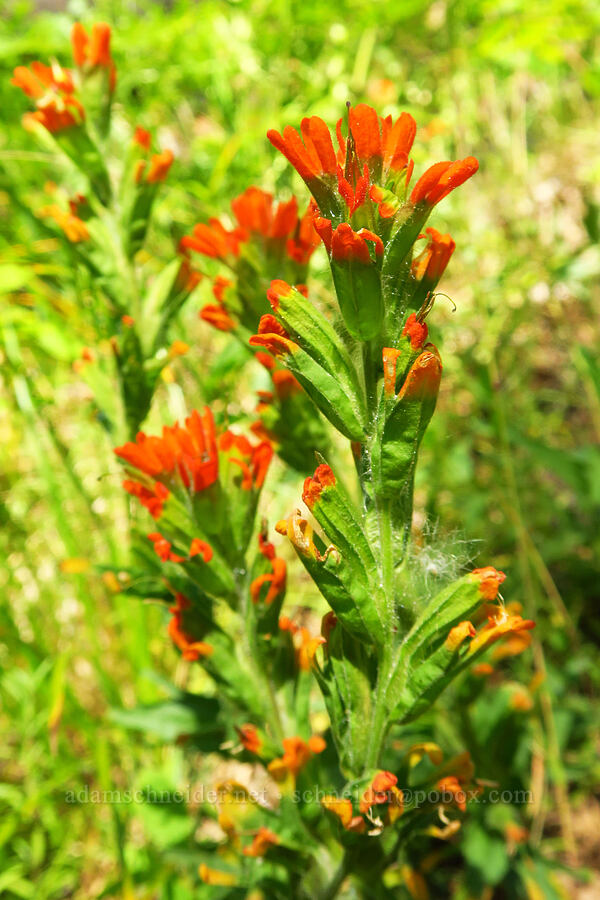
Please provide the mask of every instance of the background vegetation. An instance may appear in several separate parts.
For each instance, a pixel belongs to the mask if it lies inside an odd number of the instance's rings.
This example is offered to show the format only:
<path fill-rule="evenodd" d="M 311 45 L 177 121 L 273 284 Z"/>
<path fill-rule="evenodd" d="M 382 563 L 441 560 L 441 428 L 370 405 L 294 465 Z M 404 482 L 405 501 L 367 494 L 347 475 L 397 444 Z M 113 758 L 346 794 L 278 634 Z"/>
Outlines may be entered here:
<path fill-rule="evenodd" d="M 163 611 L 120 594 L 98 566 L 122 561 L 128 523 L 110 436 L 74 361 L 95 342 L 68 257 L 35 212 L 48 201 L 43 184 L 56 178 L 56 164 L 19 125 L 28 100 L 8 83 L 15 65 L 52 55 L 69 65 L 68 34 L 73 20 L 111 22 L 118 74 L 114 142 L 129 140 L 128 120 L 152 129 L 177 158 L 160 198 L 147 264 L 157 268 L 173 257 L 175 242 L 195 223 L 227 212 L 230 200 L 250 184 L 305 195 L 286 163 L 270 147 L 264 133 L 314 112 L 333 124 L 346 102 L 366 100 L 385 113 L 408 109 L 418 121 L 417 164 L 474 154 L 482 166 L 476 178 L 442 205 L 434 224 L 455 237 L 458 248 L 442 286 L 456 306 L 440 297 L 429 322 L 446 364 L 438 410 L 424 444 L 418 480 L 417 524 L 430 544 L 431 567 L 492 563 L 508 573 L 506 596 L 538 621 L 533 650 L 512 663 L 513 682 L 531 686 L 513 735 L 502 718 L 467 716 L 461 694 L 440 703 L 436 728 L 458 749 L 470 747 L 482 777 L 504 766 L 514 784 L 534 788 L 534 803 L 522 814 L 537 853 L 569 869 L 557 878 L 569 896 L 596 897 L 600 886 L 591 864 L 600 857 L 596 719 L 599 666 L 600 380 L 599 341 L 600 203 L 597 115 L 600 98 L 599 9 L 591 0 L 468 0 L 464 2 L 275 0 L 71 3 L 59 12 L 8 0 L 0 38 L 0 99 L 6 124 L 0 135 L 0 260 L 2 387 L 0 406 L 1 551 L 0 670 L 0 895 L 12 898 L 204 896 L 194 880 L 199 819 L 186 805 L 66 803 L 65 791 L 174 787 L 203 780 L 206 762 L 183 751 L 161 725 L 156 736 L 123 729 L 113 711 L 166 697 L 172 677 L 181 686 L 186 675 L 167 639 Z M 238 384 L 239 356 L 197 317 L 209 288 L 201 285 L 180 314 L 175 336 L 190 344 L 190 353 L 167 366 L 148 422 L 170 421 L 205 400 L 227 408 L 233 417 L 253 408 L 252 387 Z M 513 897 L 505 882 L 509 855 L 499 823 L 477 810 L 465 830 L 464 863 L 471 871 L 472 897 Z M 289 511 L 300 482 L 280 473 L 271 482 L 267 513 L 272 521 Z M 316 599 L 303 579 L 294 603 L 312 605 Z"/>

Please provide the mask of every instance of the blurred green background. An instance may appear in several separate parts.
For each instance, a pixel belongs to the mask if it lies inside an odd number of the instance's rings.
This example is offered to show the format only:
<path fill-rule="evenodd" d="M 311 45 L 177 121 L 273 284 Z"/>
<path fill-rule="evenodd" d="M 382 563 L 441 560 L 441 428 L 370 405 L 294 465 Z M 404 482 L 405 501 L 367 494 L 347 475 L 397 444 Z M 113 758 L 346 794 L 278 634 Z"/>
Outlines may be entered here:
<path fill-rule="evenodd" d="M 530 718 L 539 803 L 533 828 L 547 854 L 587 868 L 587 885 L 564 876 L 568 896 L 592 899 L 600 889 L 590 868 L 599 857 L 597 721 L 600 572 L 600 321 L 600 161 L 598 145 L 600 7 L 591 0 L 494 0 L 367 2 L 304 0 L 57 3 L 5 2 L 0 42 L 0 98 L 5 124 L 0 135 L 0 262 L 2 386 L 0 401 L 1 550 L 0 587 L 0 897 L 193 897 L 177 875 L 189 862 L 195 820 L 183 810 L 137 805 L 66 804 L 64 791 L 181 783 L 190 764 L 179 747 L 126 731 L 107 716 L 108 710 L 161 698 L 178 667 L 160 609 L 114 594 L 93 565 L 118 561 L 128 525 L 109 436 L 99 427 L 91 393 L 72 365 L 96 336 L 77 298 L 68 259 L 34 212 L 47 201 L 43 184 L 58 179 L 55 162 L 19 124 L 28 100 L 8 83 L 14 65 L 54 56 L 67 66 L 72 21 L 110 21 L 118 76 L 113 141 L 129 140 L 129 121 L 153 130 L 177 157 L 156 213 L 149 248 L 158 261 L 172 258 L 176 240 L 196 222 L 227 213 L 231 199 L 251 184 L 307 196 L 301 183 L 265 139 L 266 128 L 298 123 L 304 114 L 317 114 L 333 125 L 347 101 L 368 101 L 384 114 L 409 110 L 420 124 L 414 156 L 418 173 L 427 163 L 474 154 L 481 172 L 436 211 L 431 224 L 452 233 L 458 248 L 441 286 L 452 301 L 440 297 L 429 322 L 446 367 L 437 412 L 425 442 L 418 480 L 416 523 L 429 542 L 432 567 L 452 566 L 455 559 L 495 565 L 509 573 L 505 595 L 538 621 L 536 646 L 514 670 L 525 683 L 537 672 L 545 675 L 545 688 Z M 150 422 L 168 421 L 201 401 L 239 394 L 234 370 L 223 361 L 224 342 L 196 317 L 203 300 L 200 290 L 183 309 L 175 336 L 191 344 L 190 354 L 173 364 L 158 393 Z M 267 512 L 272 521 L 288 511 L 299 485 L 286 483 L 271 493 Z"/>

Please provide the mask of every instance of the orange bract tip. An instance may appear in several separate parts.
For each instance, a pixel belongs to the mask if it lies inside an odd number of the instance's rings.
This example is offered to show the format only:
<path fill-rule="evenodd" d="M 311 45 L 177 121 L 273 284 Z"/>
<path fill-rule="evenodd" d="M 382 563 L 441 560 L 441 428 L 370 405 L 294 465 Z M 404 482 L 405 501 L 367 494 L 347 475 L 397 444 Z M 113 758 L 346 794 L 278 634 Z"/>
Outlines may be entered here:
<path fill-rule="evenodd" d="M 213 551 L 209 544 L 198 538 L 193 538 L 190 546 L 189 555 L 191 559 L 197 556 L 201 556 L 204 562 L 209 563 L 213 556 Z"/>
<path fill-rule="evenodd" d="M 287 282 L 277 279 L 272 281 L 269 289 L 267 292 L 267 298 L 273 310 L 276 312 L 281 298 L 290 296 L 293 292 L 292 287 Z"/>
<path fill-rule="evenodd" d="M 470 621 L 463 621 L 451 629 L 445 643 L 446 648 L 452 651 L 457 650 L 466 639 L 468 637 L 474 637 L 476 633 L 475 629 Z"/>
<path fill-rule="evenodd" d="M 133 137 L 133 141 L 145 151 L 149 151 L 151 147 L 152 137 L 150 132 L 140 126 L 136 126 Z"/>
<path fill-rule="evenodd" d="M 412 350 L 417 350 L 421 349 L 427 338 L 428 334 L 428 328 L 426 324 L 418 320 L 414 312 L 409 315 L 404 328 L 402 334 L 409 338 Z"/>
<path fill-rule="evenodd" d="M 472 571 L 471 575 L 479 581 L 479 589 L 482 595 L 483 599 L 490 601 L 495 600 L 498 594 L 500 586 L 506 579 L 505 573 L 497 570 L 491 566 L 479 568 Z"/>
<path fill-rule="evenodd" d="M 265 855 L 270 847 L 278 844 L 279 840 L 278 836 L 267 828 L 262 825 L 255 834 L 251 845 L 243 848 L 243 855 L 251 857 L 261 857 Z"/>
<path fill-rule="evenodd" d="M 226 332 L 236 329 L 236 323 L 228 314 L 223 306 L 215 304 L 207 304 L 199 311 L 199 318 L 208 323 L 218 330 Z"/>
<path fill-rule="evenodd" d="M 384 378 L 384 391 L 387 396 L 391 396 L 395 395 L 397 371 L 397 362 L 400 352 L 398 349 L 384 347 L 382 351 Z"/>
<path fill-rule="evenodd" d="M 160 153 L 155 154 L 151 157 L 148 171 L 144 180 L 149 184 L 156 183 L 164 181 L 174 160 L 174 153 L 168 148 Z"/>
<path fill-rule="evenodd" d="M 443 199 L 453 190 L 462 184 L 478 171 L 479 163 L 474 157 L 468 157 L 454 162 L 447 161 L 434 164 L 421 177 L 417 182 L 412 192 L 410 200 L 414 205 L 423 204 L 430 206 L 434 206 Z"/>
<path fill-rule="evenodd" d="M 327 464 L 322 464 L 317 467 L 313 476 L 306 479 L 304 483 L 302 499 L 310 509 L 317 503 L 321 495 L 322 491 L 326 488 L 335 486 L 336 480 L 332 470 Z"/>
<path fill-rule="evenodd" d="M 406 399 L 422 399 L 436 396 L 438 391 L 441 378 L 442 366 L 440 357 L 436 348 L 429 344 L 427 349 L 419 355 L 411 367 L 404 383 L 398 396 L 399 400 Z"/>
<path fill-rule="evenodd" d="M 262 741 L 258 734 L 256 727 L 249 723 L 236 727 L 236 730 L 243 746 L 247 751 L 255 754 L 259 753 L 262 746 Z"/>
<path fill-rule="evenodd" d="M 427 245 L 413 261 L 411 268 L 412 275 L 419 281 L 427 281 L 427 287 L 431 290 L 440 279 L 448 264 L 456 246 L 454 241 L 449 234 L 442 234 L 432 227 L 427 227 L 426 232 L 429 240 Z"/>
<path fill-rule="evenodd" d="M 367 229 L 361 229 L 356 233 L 348 223 L 342 223 L 337 226 L 335 231 L 331 232 L 331 223 L 326 220 L 315 220 L 315 225 L 328 249 L 333 259 L 339 262 L 346 260 L 356 260 L 366 265 L 372 264 L 371 254 L 369 248 L 369 242 L 374 245 L 375 256 L 383 255 L 384 247 L 381 238 Z"/>
<path fill-rule="evenodd" d="M 178 423 L 170 427 L 164 426 L 162 437 L 148 436 L 143 432 L 139 432 L 135 440 L 115 449 L 114 453 L 131 466 L 152 477 L 167 482 L 170 487 L 183 486 L 195 492 L 205 490 L 218 479 L 218 456 L 214 420 L 207 406 L 201 415 L 198 411 L 193 411 L 182 428 Z"/>

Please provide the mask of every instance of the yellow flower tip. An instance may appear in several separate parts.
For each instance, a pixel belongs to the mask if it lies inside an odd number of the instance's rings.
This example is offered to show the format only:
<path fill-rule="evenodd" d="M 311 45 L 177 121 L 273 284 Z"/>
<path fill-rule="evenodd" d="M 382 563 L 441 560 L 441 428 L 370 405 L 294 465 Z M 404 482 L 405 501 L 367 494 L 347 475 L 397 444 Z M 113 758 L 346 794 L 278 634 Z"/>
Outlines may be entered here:
<path fill-rule="evenodd" d="M 513 822 L 508 822 L 504 829 L 507 842 L 513 845 L 525 843 L 528 839 L 529 833 L 528 829 Z"/>
<path fill-rule="evenodd" d="M 504 608 L 501 607 L 495 616 L 490 617 L 487 624 L 481 629 L 471 641 L 469 648 L 469 654 L 471 655 L 478 651 L 483 649 L 507 635 L 512 635 L 519 632 L 531 630 L 535 627 L 535 622 L 523 619 L 520 615 L 509 615 Z"/>
<path fill-rule="evenodd" d="M 410 769 L 418 764 L 426 754 L 431 762 L 436 766 L 441 764 L 443 759 L 443 752 L 439 746 L 432 742 L 423 742 L 411 746 L 408 752 L 408 762 Z"/>
<path fill-rule="evenodd" d="M 237 878 L 233 874 L 210 868 L 205 863 L 201 863 L 198 870 L 199 876 L 202 882 L 209 885 L 220 886 L 233 886 L 237 884 Z"/>
<path fill-rule="evenodd" d="M 190 349 L 189 345 L 183 341 L 179 340 L 175 340 L 172 344 L 169 350 L 169 358 L 173 359 L 173 358 L 186 355 Z"/>
<path fill-rule="evenodd" d="M 456 651 L 466 639 L 468 637 L 474 637 L 476 633 L 476 630 L 470 621 L 466 620 L 452 628 L 445 642 L 445 647 L 450 651 Z"/>
<path fill-rule="evenodd" d="M 466 811 L 466 805 L 467 795 L 465 790 L 458 778 L 454 775 L 450 775 L 440 779 L 437 783 L 436 788 L 442 795 L 442 801 L 444 805 L 452 805 L 458 807 L 462 812 Z"/>
<path fill-rule="evenodd" d="M 511 708 L 512 709 L 519 712 L 529 712 L 533 707 L 533 701 L 526 689 L 519 687 L 512 692 L 509 703 Z"/>
<path fill-rule="evenodd" d="M 404 883 L 412 900 L 429 900 L 429 892 L 423 875 L 419 872 L 407 865 L 403 865 L 401 871 Z"/>
<path fill-rule="evenodd" d="M 384 389 L 386 396 L 394 396 L 397 372 L 397 359 L 401 352 L 397 349 L 384 347 L 382 351 L 384 378 Z"/>
<path fill-rule="evenodd" d="M 494 672 L 494 668 L 490 663 L 482 662 L 472 667 L 471 672 L 474 675 L 478 677 L 486 677 L 490 675 Z"/>
<path fill-rule="evenodd" d="M 352 804 L 349 798 L 340 798 L 333 796 L 327 796 L 321 799 L 321 805 L 328 811 L 337 817 L 344 828 L 348 828 L 353 818 L 353 811 Z"/>
<path fill-rule="evenodd" d="M 285 536 L 288 532 L 288 519 L 280 519 L 275 525 L 275 531 L 280 534 Z"/>
<path fill-rule="evenodd" d="M 81 574 L 89 570 L 90 566 L 90 562 L 88 559 L 74 557 L 61 561 L 60 566 L 60 571 L 65 574 Z"/>

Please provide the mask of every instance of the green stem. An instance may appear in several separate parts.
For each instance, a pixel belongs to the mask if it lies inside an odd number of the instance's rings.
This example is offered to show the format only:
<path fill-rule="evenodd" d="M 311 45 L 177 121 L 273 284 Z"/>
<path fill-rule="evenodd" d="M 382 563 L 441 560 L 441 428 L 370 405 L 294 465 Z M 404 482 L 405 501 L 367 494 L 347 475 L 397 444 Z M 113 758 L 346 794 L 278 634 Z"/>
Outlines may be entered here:
<path fill-rule="evenodd" d="M 349 851 L 346 850 L 338 868 L 334 874 L 330 882 L 321 896 L 320 900 L 332 900 L 336 897 L 349 870 L 350 864 L 350 858 Z"/>
<path fill-rule="evenodd" d="M 274 737 L 281 742 L 284 736 L 284 731 L 279 707 L 271 679 L 260 663 L 259 649 L 256 634 L 255 619 L 249 595 L 249 590 L 245 579 L 243 584 L 238 586 L 238 595 L 245 626 L 244 631 L 244 640 L 247 656 L 256 684 L 262 691 L 268 702 L 269 712 L 269 724 Z"/>
<path fill-rule="evenodd" d="M 375 689 L 371 720 L 369 726 L 369 740 L 364 760 L 363 773 L 367 773 L 378 766 L 383 747 L 389 726 L 389 722 L 386 701 L 386 694 L 389 678 L 391 661 L 388 649 L 384 648 L 378 672 L 377 684 Z"/>

